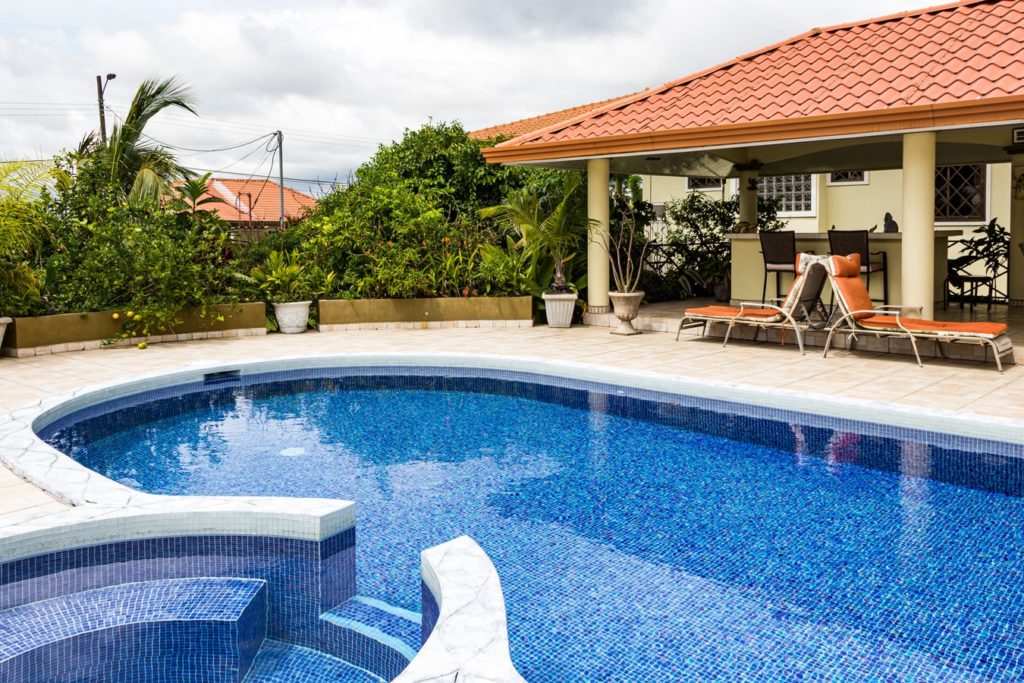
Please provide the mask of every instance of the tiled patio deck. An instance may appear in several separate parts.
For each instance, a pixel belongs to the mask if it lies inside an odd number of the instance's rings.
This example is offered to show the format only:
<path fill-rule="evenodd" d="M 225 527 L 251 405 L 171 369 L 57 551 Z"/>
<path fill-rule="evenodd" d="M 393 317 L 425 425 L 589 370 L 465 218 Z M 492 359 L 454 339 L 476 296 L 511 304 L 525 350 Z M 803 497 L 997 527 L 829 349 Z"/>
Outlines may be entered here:
<path fill-rule="evenodd" d="M 108 349 L 16 359 L 0 357 L 0 414 L 44 398 L 103 382 L 180 369 L 189 365 L 275 359 L 284 356 L 307 355 L 311 357 L 356 353 L 434 353 L 499 356 L 573 362 L 597 367 L 650 372 L 686 378 L 722 381 L 770 390 L 780 388 L 827 394 L 840 387 L 843 397 L 891 402 L 899 405 L 1024 420 L 1024 365 L 1010 366 L 1002 376 L 989 364 L 931 360 L 921 369 L 908 357 L 840 350 L 825 360 L 813 351 L 802 357 L 793 345 L 735 343 L 724 349 L 717 341 L 692 338 L 675 342 L 672 334 L 649 334 L 620 338 L 597 326 L 559 330 L 539 326 L 515 329 L 442 329 L 363 331 L 203 340 L 155 345 L 146 350 Z M 0 527 L 60 511 L 64 505 L 0 465 Z"/>

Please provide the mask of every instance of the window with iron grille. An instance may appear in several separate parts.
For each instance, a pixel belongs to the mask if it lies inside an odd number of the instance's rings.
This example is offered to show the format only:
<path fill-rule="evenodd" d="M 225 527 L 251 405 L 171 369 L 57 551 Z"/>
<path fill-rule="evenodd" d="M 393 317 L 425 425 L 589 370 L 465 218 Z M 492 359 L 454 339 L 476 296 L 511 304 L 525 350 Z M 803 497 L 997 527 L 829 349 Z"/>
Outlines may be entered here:
<path fill-rule="evenodd" d="M 829 173 L 829 184 L 835 185 L 842 184 L 867 184 L 867 175 L 866 171 L 837 171 Z"/>
<path fill-rule="evenodd" d="M 714 177 L 687 177 L 687 190 L 720 189 L 723 187 L 723 179 Z"/>
<path fill-rule="evenodd" d="M 761 177 L 758 181 L 758 191 L 760 195 L 780 200 L 779 213 L 811 213 L 814 209 L 813 176 L 809 174 L 792 175 Z"/>
<path fill-rule="evenodd" d="M 940 166 L 936 168 L 935 189 L 935 221 L 940 222 L 963 222 L 984 221 L 987 215 L 986 198 L 986 166 L 982 164 L 960 165 Z"/>

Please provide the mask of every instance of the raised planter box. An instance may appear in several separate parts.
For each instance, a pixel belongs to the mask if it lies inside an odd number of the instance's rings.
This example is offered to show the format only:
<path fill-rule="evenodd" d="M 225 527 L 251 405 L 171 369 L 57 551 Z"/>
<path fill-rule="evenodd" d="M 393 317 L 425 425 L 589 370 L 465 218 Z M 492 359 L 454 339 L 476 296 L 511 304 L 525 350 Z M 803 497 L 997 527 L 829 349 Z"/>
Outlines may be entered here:
<path fill-rule="evenodd" d="M 319 302 L 319 330 L 326 331 L 365 329 L 408 329 L 454 327 L 532 327 L 532 296 L 516 297 L 471 297 L 396 299 L 323 300 Z"/>
<path fill-rule="evenodd" d="M 115 339 L 122 330 L 122 323 L 112 318 L 113 311 L 104 311 L 15 318 L 3 340 L 3 355 L 19 357 L 101 348 L 106 340 Z M 129 346 L 144 341 L 155 343 L 196 339 L 261 335 L 266 333 L 265 303 L 251 303 L 218 305 L 214 308 L 225 320 L 205 319 L 196 311 L 183 313 L 181 322 L 172 330 L 165 330 L 146 339 L 117 339 L 111 346 L 120 347 Z"/>

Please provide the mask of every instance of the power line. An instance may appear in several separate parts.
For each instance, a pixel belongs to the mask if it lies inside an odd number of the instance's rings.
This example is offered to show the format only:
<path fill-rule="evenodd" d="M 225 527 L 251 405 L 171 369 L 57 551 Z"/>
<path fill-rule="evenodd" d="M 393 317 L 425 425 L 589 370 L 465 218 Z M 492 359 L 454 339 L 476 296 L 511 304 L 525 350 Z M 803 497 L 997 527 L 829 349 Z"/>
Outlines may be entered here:
<path fill-rule="evenodd" d="M 148 134 L 142 133 L 143 137 L 163 146 L 170 149 L 199 153 L 206 153 L 227 151 L 244 147 L 251 145 L 273 135 L 273 133 L 268 133 L 244 142 L 217 148 L 202 149 L 192 148 L 176 145 L 162 141 Z"/>
<path fill-rule="evenodd" d="M 318 179 L 300 178 L 285 176 L 283 180 L 297 182 L 303 182 L 321 185 L 345 185 L 348 183 L 338 180 L 324 180 Z M 200 172 L 209 172 L 217 174 L 251 177 L 255 174 L 250 173 L 226 171 L 220 171 L 213 169 L 194 167 L 189 167 L 189 170 Z"/>

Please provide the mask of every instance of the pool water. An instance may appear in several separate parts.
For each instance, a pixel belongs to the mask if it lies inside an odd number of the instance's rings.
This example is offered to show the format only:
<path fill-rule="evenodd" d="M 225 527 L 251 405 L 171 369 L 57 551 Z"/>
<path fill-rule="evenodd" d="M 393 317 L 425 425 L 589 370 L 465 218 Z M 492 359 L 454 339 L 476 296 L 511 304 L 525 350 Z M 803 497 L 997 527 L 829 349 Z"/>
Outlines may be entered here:
<path fill-rule="evenodd" d="M 419 550 L 468 533 L 485 549 L 498 569 L 507 603 L 513 662 L 528 681 L 1015 681 L 1024 679 L 1024 457 L 1016 446 L 814 418 L 715 402 L 507 373 L 391 370 L 380 368 L 252 376 L 221 386 L 191 385 L 118 400 L 52 424 L 42 436 L 83 464 L 130 487 L 153 493 L 332 497 L 357 500 L 357 592 L 415 611 L 420 609 Z"/>

